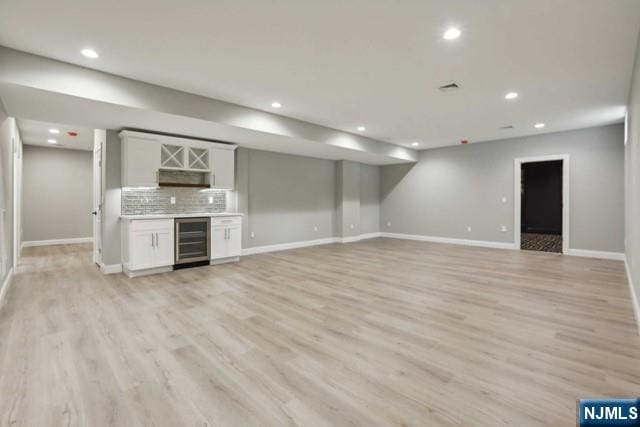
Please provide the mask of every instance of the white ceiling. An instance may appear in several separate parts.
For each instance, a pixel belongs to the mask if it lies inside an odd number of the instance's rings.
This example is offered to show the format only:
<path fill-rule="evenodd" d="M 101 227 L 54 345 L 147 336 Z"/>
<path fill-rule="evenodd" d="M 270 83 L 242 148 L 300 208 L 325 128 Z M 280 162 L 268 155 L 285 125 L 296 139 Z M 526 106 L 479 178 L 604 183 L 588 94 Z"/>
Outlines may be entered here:
<path fill-rule="evenodd" d="M 456 144 L 462 139 L 477 141 L 608 124 L 623 119 L 640 20 L 640 0 L 465 0 L 429 0 L 399 2 L 386 0 L 319 1 L 315 0 L 282 0 L 275 2 L 252 0 L 205 1 L 131 0 L 125 4 L 95 0 L 1 0 L 0 5 L 0 41 L 2 45 L 152 83 L 270 111 L 273 99 L 283 103 L 280 114 L 351 132 L 360 124 L 367 127 L 366 136 L 403 145 L 419 140 L 422 148 Z M 459 26 L 463 35 L 455 41 L 443 41 L 442 32 L 450 25 Z M 462 87 L 458 92 L 442 93 L 436 87 L 453 80 Z M 88 60 L 78 53 L 87 46 L 98 50 L 100 59 Z M 503 95 L 513 89 L 521 95 L 509 103 Z M 537 121 L 547 123 L 542 132 L 532 128 Z M 498 130 L 505 125 L 514 125 L 513 130 Z"/>
<path fill-rule="evenodd" d="M 57 123 L 52 123 L 30 120 L 18 119 L 17 122 L 23 144 L 60 148 L 84 150 L 92 150 L 93 146 L 93 130 L 70 125 L 66 125 Z M 59 130 L 59 134 L 52 134 L 49 129 L 55 129 Z M 78 136 L 70 136 L 67 132 L 76 132 Z M 48 142 L 49 139 L 53 139 L 57 142 L 54 144 Z"/>

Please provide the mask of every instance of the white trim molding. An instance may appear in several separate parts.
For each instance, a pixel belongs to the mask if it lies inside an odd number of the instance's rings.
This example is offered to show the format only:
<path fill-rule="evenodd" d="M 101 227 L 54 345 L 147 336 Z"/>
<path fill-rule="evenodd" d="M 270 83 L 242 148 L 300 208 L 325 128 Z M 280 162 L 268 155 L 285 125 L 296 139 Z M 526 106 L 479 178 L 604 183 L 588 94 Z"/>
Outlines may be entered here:
<path fill-rule="evenodd" d="M 105 265 L 104 263 L 100 263 L 99 266 L 103 274 L 114 274 L 121 273 L 123 270 L 122 264 L 117 264 Z"/>
<path fill-rule="evenodd" d="M 382 237 L 383 233 L 377 232 L 342 238 L 340 237 L 335 237 L 311 240 L 269 245 L 262 246 L 243 249 L 242 256 L 273 252 L 294 249 L 314 246 L 337 243 L 352 243 L 367 239 Z"/>
<path fill-rule="evenodd" d="M 4 300 L 13 281 L 13 273 L 14 269 L 10 268 L 3 283 L 2 282 L 2 286 L 0 289 L 0 310 L 3 306 L 4 302 Z"/>
<path fill-rule="evenodd" d="M 638 332 L 640 336 L 640 301 L 637 294 L 636 295 L 631 273 L 627 259 L 625 258 L 625 265 L 630 292 L 634 314 L 637 324 Z"/>
<path fill-rule="evenodd" d="M 362 234 L 359 236 L 360 240 L 365 240 L 374 238 L 378 238 L 382 237 L 383 232 L 372 232 L 374 233 L 370 233 Z"/>
<path fill-rule="evenodd" d="M 27 241 L 23 242 L 22 247 L 46 246 L 53 245 L 73 244 L 88 243 L 93 243 L 93 237 L 84 237 L 82 238 L 56 239 L 48 240 L 31 241 Z"/>
<path fill-rule="evenodd" d="M 563 160 L 562 209 L 562 234 L 563 254 L 567 254 L 569 250 L 570 237 L 569 233 L 570 229 L 570 158 L 569 154 L 557 154 L 550 155 L 520 158 L 514 158 L 514 233 L 514 247 L 519 249 L 521 245 L 521 168 L 523 163 L 530 163 Z"/>
<path fill-rule="evenodd" d="M 303 241 L 294 242 L 270 245 L 261 246 L 248 248 L 242 250 L 242 256 L 251 255 L 292 249 L 336 243 L 338 242 L 338 238 L 330 237 L 332 238 L 327 238 Z"/>
<path fill-rule="evenodd" d="M 625 253 L 602 251 L 589 250 L 579 249 L 575 249 L 571 248 L 564 254 L 571 256 L 584 257 L 605 259 L 625 261 Z"/>
<path fill-rule="evenodd" d="M 465 239 L 440 237 L 436 236 L 420 235 L 382 232 L 381 237 L 430 242 L 437 243 L 451 244 L 471 246 L 512 250 L 517 248 L 513 243 L 507 242 L 485 241 Z"/>

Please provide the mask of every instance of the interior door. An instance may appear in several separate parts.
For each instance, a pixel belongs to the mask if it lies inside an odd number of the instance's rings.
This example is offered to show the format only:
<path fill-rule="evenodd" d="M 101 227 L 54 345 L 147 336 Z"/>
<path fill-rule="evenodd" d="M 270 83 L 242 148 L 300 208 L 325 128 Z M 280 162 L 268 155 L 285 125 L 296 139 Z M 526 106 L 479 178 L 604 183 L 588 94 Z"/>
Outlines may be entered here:
<path fill-rule="evenodd" d="M 102 228 L 101 223 L 102 213 L 101 209 L 102 205 L 102 149 L 104 140 L 106 135 L 106 131 L 97 129 L 94 132 L 93 172 L 93 209 L 92 213 L 93 219 L 93 262 L 99 265 L 102 264 Z"/>

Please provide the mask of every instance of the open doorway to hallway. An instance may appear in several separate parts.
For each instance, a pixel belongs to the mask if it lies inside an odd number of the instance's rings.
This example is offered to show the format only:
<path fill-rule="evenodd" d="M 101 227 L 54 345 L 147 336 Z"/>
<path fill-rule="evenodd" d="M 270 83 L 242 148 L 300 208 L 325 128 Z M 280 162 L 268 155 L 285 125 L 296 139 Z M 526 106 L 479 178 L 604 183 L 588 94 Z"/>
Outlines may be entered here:
<path fill-rule="evenodd" d="M 514 235 L 515 247 L 519 249 L 561 253 L 568 253 L 569 249 L 570 189 L 570 158 L 568 154 L 549 155 L 514 159 Z"/>
<path fill-rule="evenodd" d="M 520 228 L 521 236 L 520 249 L 527 250 L 562 253 L 562 239 L 563 223 L 562 219 L 563 160 L 552 160 L 554 161 L 523 163 L 521 167 L 521 224 Z"/>
<path fill-rule="evenodd" d="M 21 238 L 16 240 L 21 243 L 18 249 L 23 255 L 29 251 L 28 247 L 84 243 L 89 244 L 94 241 L 93 207 L 94 179 L 94 130 L 67 124 L 42 122 L 17 118 L 17 124 L 23 144 L 22 168 L 20 176 L 16 177 L 19 182 L 20 209 L 17 233 Z"/>

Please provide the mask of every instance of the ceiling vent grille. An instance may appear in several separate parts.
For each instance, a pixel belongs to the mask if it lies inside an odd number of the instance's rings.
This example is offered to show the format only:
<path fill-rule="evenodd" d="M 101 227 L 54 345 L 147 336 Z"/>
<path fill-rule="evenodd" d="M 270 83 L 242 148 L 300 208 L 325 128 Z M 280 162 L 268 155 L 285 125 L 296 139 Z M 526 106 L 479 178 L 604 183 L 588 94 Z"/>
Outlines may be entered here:
<path fill-rule="evenodd" d="M 450 83 L 449 83 L 439 87 L 439 90 L 443 92 L 447 92 L 452 91 L 459 89 L 459 85 L 457 83 L 453 82 L 452 82 Z"/>
<path fill-rule="evenodd" d="M 503 126 L 498 129 L 502 130 L 509 130 L 514 128 L 514 126 L 512 125 L 506 125 L 508 126 Z"/>

